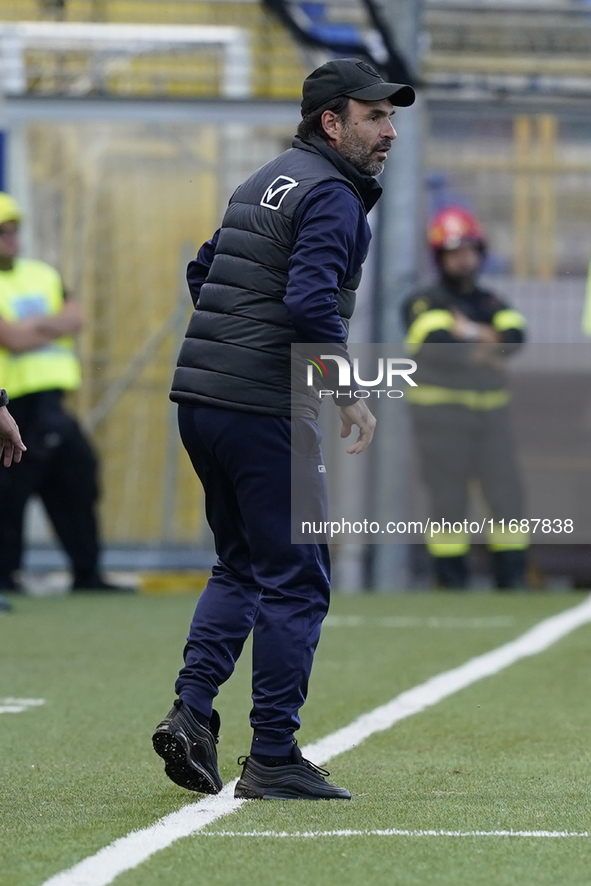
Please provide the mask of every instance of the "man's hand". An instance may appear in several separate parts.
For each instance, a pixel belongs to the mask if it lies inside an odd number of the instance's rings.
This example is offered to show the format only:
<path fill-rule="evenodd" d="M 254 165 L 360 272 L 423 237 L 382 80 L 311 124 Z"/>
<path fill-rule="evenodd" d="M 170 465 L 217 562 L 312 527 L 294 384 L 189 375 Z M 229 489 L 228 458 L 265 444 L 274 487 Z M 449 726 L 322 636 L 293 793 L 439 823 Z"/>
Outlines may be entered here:
<path fill-rule="evenodd" d="M 498 333 L 489 325 L 475 322 L 470 320 L 461 312 L 453 308 L 454 324 L 450 330 L 451 334 L 455 337 L 463 341 L 474 342 L 499 343 L 499 338 Z"/>
<path fill-rule="evenodd" d="M 66 301 L 62 309 L 59 313 L 51 315 L 40 315 L 30 318 L 30 322 L 39 334 L 45 336 L 48 341 L 66 335 L 73 335 L 80 331 L 84 323 L 83 313 L 80 304 L 74 301 Z"/>
<path fill-rule="evenodd" d="M 80 304 L 74 301 L 66 301 L 63 308 L 59 314 L 55 315 L 54 319 L 62 335 L 71 335 L 77 333 L 82 328 L 84 321 L 82 310 Z"/>
<path fill-rule="evenodd" d="M 359 427 L 359 434 L 356 442 L 347 448 L 348 454 L 357 454 L 362 452 L 368 447 L 372 440 L 376 424 L 376 420 L 363 399 L 346 407 L 341 407 L 339 411 L 342 424 L 340 436 L 343 438 L 349 437 L 353 424 Z"/>
<path fill-rule="evenodd" d="M 13 463 L 19 463 L 23 452 L 27 450 L 21 438 L 18 427 L 15 421 L 8 411 L 6 407 L 0 407 L 0 461 L 2 461 L 5 467 L 9 467 Z"/>
<path fill-rule="evenodd" d="M 5 348 L 15 353 L 23 353 L 45 346 L 48 342 L 65 335 L 72 335 L 76 333 L 82 328 L 84 320 L 80 304 L 68 300 L 60 312 L 54 315 L 35 315 L 23 320 L 12 322 L 0 318 L 0 346 Z"/>

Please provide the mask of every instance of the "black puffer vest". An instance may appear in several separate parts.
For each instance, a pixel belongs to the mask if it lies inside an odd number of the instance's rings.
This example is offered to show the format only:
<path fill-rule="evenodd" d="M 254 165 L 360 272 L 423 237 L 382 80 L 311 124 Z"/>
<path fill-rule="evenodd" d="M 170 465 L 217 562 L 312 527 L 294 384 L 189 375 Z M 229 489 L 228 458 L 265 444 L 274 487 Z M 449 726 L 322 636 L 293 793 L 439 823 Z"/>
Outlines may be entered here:
<path fill-rule="evenodd" d="M 205 284 L 201 288 L 198 305 L 190 321 L 174 375 L 171 399 L 177 403 L 204 404 L 250 412 L 287 416 L 293 413 L 316 419 L 319 408 L 318 397 L 314 389 L 305 386 L 305 367 L 296 375 L 302 379 L 297 391 L 292 392 L 290 380 L 291 344 L 298 340 L 283 300 L 286 292 L 289 260 L 293 247 L 293 220 L 298 206 L 308 193 L 321 182 L 333 180 L 345 182 L 361 201 L 367 213 L 382 192 L 376 180 L 359 172 L 320 139 L 307 143 L 295 138 L 293 147 L 257 171 L 234 192 L 224 217 L 212 265 Z M 355 291 L 362 276 L 360 270 L 335 297 L 346 330 L 355 305 Z"/>

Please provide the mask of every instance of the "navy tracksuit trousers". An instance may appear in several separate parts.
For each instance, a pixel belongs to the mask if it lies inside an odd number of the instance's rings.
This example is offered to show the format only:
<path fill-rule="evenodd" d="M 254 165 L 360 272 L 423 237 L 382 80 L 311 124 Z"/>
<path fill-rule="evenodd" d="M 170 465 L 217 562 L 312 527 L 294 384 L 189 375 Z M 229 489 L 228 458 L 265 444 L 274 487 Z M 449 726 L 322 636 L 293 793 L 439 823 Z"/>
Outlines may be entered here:
<path fill-rule="evenodd" d="M 305 458 L 320 461 L 320 435 L 313 423 L 304 419 L 272 416 L 203 406 L 180 405 L 179 426 L 183 443 L 204 488 L 207 519 L 215 537 L 218 560 L 196 608 L 184 653 L 185 664 L 178 677 L 175 690 L 184 701 L 208 717 L 220 685 L 230 677 L 248 635 L 253 631 L 253 663 L 251 724 L 254 732 L 251 752 L 270 755 L 288 755 L 300 722 L 298 712 L 306 698 L 309 677 L 323 619 L 329 606 L 330 572 L 328 549 L 325 544 L 291 544 L 291 445 L 292 423 L 300 438 L 306 440 Z M 312 492 L 321 511 L 326 513 L 326 475 L 316 471 L 315 487 Z"/>

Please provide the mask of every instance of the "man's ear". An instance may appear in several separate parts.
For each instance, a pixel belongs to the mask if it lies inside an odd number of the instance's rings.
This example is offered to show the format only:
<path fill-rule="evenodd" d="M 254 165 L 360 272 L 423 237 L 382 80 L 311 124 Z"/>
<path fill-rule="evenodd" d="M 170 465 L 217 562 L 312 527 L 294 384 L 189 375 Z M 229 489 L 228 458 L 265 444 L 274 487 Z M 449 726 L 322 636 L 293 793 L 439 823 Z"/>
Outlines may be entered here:
<path fill-rule="evenodd" d="M 342 124 L 341 118 L 333 111 L 329 110 L 325 110 L 322 115 L 321 122 L 324 130 L 331 141 L 338 141 L 341 132 Z"/>

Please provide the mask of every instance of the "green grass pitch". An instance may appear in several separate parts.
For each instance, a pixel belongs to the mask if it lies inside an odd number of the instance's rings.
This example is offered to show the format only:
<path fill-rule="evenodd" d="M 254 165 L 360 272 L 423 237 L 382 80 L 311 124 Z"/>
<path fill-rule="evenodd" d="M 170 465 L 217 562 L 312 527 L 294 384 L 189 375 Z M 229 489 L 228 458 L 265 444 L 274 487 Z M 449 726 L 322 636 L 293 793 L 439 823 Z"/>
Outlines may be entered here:
<path fill-rule="evenodd" d="M 330 763 L 331 779 L 354 792 L 351 803 L 251 802 L 193 836 L 180 840 L 116 879 L 117 886 L 166 886 L 179 883 L 212 886 L 542 886 L 588 886 L 591 882 L 591 837 L 554 838 L 406 836 L 239 837 L 221 833 L 401 830 L 489 831 L 506 830 L 591 832 L 591 693 L 590 670 L 591 626 L 587 624 L 539 655 L 524 660 L 379 733 Z M 169 783 L 150 744 L 151 731 L 173 702 L 173 686 L 195 598 L 184 594 L 104 599 L 87 596 L 17 600 L 14 614 L 0 617 L 0 697 L 45 699 L 45 704 L 19 713 L 0 713 L 0 883 L 4 886 L 36 886 L 124 835 L 200 798 Z M 429 678 L 519 636 L 538 621 L 580 602 L 582 595 L 432 595 L 336 596 L 319 648 L 299 740 L 301 745 L 314 741 Z M 249 654 L 247 649 L 232 680 L 223 689 L 217 706 L 221 714 L 220 768 L 225 782 L 239 774 L 236 758 L 249 750 Z"/>

